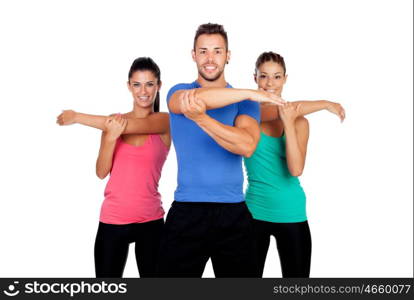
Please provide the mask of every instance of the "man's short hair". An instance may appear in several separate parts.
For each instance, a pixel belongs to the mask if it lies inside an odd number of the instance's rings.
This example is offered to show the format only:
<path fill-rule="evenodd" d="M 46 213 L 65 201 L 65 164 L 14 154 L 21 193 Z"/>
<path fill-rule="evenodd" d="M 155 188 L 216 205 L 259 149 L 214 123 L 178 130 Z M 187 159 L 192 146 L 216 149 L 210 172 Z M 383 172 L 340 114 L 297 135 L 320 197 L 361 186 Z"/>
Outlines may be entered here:
<path fill-rule="evenodd" d="M 228 49 L 228 42 L 227 33 L 224 29 L 223 25 L 210 23 L 206 23 L 208 24 L 203 24 L 199 26 L 197 30 L 194 39 L 194 43 L 193 48 L 195 51 L 196 42 L 199 36 L 205 34 L 218 34 L 222 36 L 225 41 L 226 49 L 227 51 Z"/>

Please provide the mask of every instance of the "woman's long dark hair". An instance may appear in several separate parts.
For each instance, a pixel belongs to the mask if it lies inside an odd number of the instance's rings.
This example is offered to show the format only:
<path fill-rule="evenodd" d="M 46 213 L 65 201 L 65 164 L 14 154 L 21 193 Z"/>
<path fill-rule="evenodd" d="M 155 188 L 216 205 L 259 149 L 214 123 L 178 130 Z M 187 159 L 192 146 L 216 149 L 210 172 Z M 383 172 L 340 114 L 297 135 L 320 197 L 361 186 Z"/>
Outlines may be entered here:
<path fill-rule="evenodd" d="M 160 79 L 161 74 L 160 70 L 157 64 L 149 57 L 140 57 L 136 59 L 135 59 L 130 68 L 128 76 L 128 81 L 129 81 L 134 73 L 134 72 L 139 71 L 151 71 L 153 74 L 157 79 L 157 84 L 159 85 L 161 81 L 161 77 Z M 154 112 L 159 112 L 160 102 L 160 98 L 159 91 L 158 91 L 155 99 L 153 109 L 154 107 Z"/>

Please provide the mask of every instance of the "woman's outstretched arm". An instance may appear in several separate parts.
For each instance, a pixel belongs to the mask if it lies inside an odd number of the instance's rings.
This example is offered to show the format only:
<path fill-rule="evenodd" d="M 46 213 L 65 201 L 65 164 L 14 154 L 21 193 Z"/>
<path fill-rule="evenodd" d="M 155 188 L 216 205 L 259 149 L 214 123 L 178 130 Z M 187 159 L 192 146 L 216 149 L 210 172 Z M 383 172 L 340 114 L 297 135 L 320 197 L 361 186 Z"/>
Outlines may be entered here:
<path fill-rule="evenodd" d="M 323 110 L 326 110 L 338 116 L 342 122 L 345 118 L 345 111 L 341 104 L 325 100 L 318 100 L 316 101 L 300 101 L 290 102 L 295 108 L 299 106 L 298 112 L 299 116 L 304 116 L 308 114 Z M 261 106 L 261 121 L 263 122 L 275 120 L 280 118 L 279 115 L 278 107 L 274 105 L 266 103 L 262 103 Z"/>
<path fill-rule="evenodd" d="M 168 113 L 157 112 L 151 114 L 145 118 L 134 118 L 123 116 L 127 118 L 128 122 L 123 134 L 161 134 L 169 132 L 169 117 Z M 95 128 L 102 130 L 105 130 L 105 123 L 108 119 L 114 115 L 109 116 L 105 116 L 86 114 L 78 112 L 71 110 L 64 110 L 57 118 L 57 123 L 60 125 L 70 125 L 76 123 Z"/>

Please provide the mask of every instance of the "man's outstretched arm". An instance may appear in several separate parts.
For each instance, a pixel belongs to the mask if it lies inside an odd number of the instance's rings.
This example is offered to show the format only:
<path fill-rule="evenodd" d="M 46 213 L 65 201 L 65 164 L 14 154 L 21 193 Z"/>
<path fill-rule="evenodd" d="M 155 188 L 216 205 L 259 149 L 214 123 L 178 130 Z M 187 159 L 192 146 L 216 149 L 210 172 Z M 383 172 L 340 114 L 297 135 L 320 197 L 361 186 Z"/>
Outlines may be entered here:
<path fill-rule="evenodd" d="M 182 114 L 181 107 L 185 97 L 197 98 L 204 103 L 207 110 L 223 107 L 235 103 L 248 99 L 253 101 L 271 103 L 277 105 L 283 105 L 284 101 L 279 96 L 265 91 L 245 89 L 223 88 L 195 88 L 197 89 L 183 90 L 178 90 L 171 95 L 168 105 L 170 111 L 177 114 Z"/>

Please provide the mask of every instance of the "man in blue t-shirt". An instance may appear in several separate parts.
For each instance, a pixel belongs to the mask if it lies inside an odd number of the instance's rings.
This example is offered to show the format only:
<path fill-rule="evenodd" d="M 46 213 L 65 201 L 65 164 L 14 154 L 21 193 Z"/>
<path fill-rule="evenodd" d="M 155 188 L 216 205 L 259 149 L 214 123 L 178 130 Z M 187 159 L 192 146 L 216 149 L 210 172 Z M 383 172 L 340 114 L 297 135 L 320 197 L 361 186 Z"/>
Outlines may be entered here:
<path fill-rule="evenodd" d="M 252 218 L 244 202 L 243 185 L 242 156 L 252 156 L 261 135 L 258 124 L 260 120 L 259 103 L 250 100 L 278 103 L 281 99 L 267 92 L 251 90 L 232 89 L 224 78 L 224 69 L 230 58 L 226 33 L 221 25 L 208 23 L 199 26 L 194 39 L 193 57 L 198 69 L 198 79 L 192 83 L 178 84 L 171 88 L 167 96 L 170 118 L 171 133 L 176 152 L 178 164 L 178 183 L 173 204 L 168 213 L 161 248 L 159 267 L 159 275 L 169 277 L 201 277 L 208 259 L 211 258 L 216 277 L 253 277 L 257 275 L 257 265 L 255 260 L 254 243 L 251 224 Z"/>

